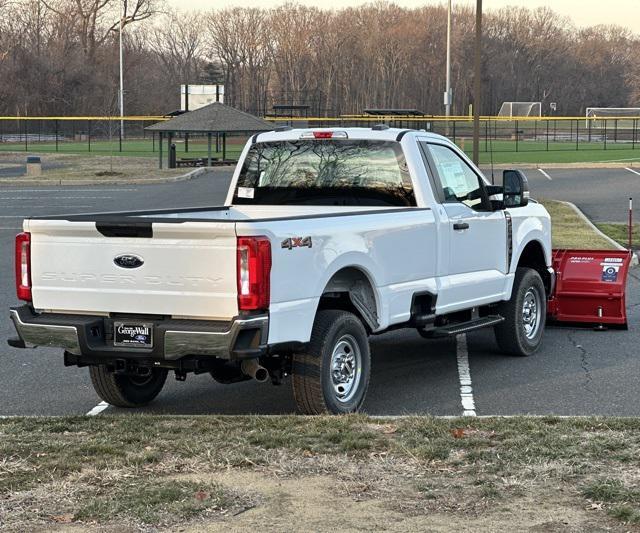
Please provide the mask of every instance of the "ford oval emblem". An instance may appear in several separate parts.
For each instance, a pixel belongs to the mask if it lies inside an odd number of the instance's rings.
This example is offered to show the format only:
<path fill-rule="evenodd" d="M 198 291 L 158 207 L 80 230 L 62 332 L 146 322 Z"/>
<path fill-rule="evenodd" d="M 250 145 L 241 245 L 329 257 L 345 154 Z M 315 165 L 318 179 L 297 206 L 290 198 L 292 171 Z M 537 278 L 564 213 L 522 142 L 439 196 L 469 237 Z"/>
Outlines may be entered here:
<path fill-rule="evenodd" d="M 135 255 L 128 254 L 124 255 L 120 255 L 114 258 L 114 263 L 119 267 L 127 269 L 132 269 L 141 267 L 144 263 L 144 260 L 140 257 Z"/>

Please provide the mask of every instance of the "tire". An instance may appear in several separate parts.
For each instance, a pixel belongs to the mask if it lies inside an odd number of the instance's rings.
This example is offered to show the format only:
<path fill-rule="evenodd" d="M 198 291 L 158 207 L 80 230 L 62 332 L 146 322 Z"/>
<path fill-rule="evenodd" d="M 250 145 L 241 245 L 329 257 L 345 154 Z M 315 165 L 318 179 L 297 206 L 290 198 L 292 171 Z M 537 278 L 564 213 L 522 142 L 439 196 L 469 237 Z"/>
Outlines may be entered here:
<path fill-rule="evenodd" d="M 511 300 L 499 304 L 498 313 L 506 319 L 494 328 L 496 340 L 501 350 L 506 354 L 518 356 L 528 356 L 536 352 L 540 346 L 546 321 L 546 307 L 547 301 L 545 289 L 541 278 L 538 272 L 529 268 L 518 268 L 515 276 Z"/>
<path fill-rule="evenodd" d="M 110 404 L 117 407 L 130 408 L 143 406 L 155 399 L 162 389 L 167 377 L 167 369 L 151 368 L 149 376 L 132 376 L 124 374 L 116 374 L 108 370 L 107 366 L 90 366 L 90 374 L 93 387 L 100 398 Z"/>
<path fill-rule="evenodd" d="M 364 401 L 370 378 L 370 351 L 367 333 L 361 321 L 352 313 L 339 310 L 321 310 L 316 317 L 307 351 L 293 355 L 293 375 L 292 384 L 294 397 L 299 414 L 343 414 L 357 412 Z M 332 365 L 337 368 L 332 373 Z"/>

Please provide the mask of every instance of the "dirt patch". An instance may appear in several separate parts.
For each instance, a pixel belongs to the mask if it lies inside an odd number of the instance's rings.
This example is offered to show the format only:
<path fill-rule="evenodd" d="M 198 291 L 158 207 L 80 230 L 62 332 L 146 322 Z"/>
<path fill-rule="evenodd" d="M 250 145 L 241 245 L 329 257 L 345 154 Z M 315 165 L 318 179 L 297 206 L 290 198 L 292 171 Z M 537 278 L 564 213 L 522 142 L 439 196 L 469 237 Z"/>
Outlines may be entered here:
<path fill-rule="evenodd" d="M 286 531 L 449 531 L 453 529 L 464 531 L 634 531 L 640 522 L 640 420 L 591 418 L 434 419 L 427 417 L 386 420 L 358 416 L 340 417 L 203 417 L 107 416 L 99 418 L 12 419 L 0 420 L 0 529 L 11 531 Z"/>
<path fill-rule="evenodd" d="M 100 171 L 95 173 L 96 176 L 101 177 L 117 177 L 125 175 L 121 172 L 109 171 Z"/>
<path fill-rule="evenodd" d="M 116 156 L 72 154 L 48 154 L 41 154 L 43 168 L 42 175 L 36 178 L 37 181 L 66 182 L 100 181 L 102 180 L 110 182 L 138 180 L 161 180 L 183 175 L 190 169 L 158 169 L 158 158 L 148 157 Z M 0 164 L 16 160 L 16 154 L 9 153 L 0 155 Z M 17 180 L 13 178 L 1 179 L 0 183 L 7 183 L 16 181 L 31 182 L 35 179 L 23 177 Z M 20 156 L 24 161 L 24 155 Z"/>

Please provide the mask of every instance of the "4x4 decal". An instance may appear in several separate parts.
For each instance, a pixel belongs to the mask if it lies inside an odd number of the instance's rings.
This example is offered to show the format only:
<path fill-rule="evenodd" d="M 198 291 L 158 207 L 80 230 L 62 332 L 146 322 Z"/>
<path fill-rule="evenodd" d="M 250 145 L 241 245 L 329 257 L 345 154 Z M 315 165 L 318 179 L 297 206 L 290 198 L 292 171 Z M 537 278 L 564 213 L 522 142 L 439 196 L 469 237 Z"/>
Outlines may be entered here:
<path fill-rule="evenodd" d="M 291 249 L 301 247 L 305 247 L 312 248 L 312 240 L 310 236 L 308 237 L 295 237 L 284 239 L 281 244 L 281 247 L 291 250 Z"/>

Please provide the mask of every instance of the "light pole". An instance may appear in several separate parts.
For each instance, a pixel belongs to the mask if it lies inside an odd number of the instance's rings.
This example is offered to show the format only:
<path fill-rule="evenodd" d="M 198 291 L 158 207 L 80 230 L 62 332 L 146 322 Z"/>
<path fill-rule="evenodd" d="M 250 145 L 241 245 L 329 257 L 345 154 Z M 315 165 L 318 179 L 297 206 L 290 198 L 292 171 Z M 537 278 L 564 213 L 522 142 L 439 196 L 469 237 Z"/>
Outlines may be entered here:
<path fill-rule="evenodd" d="M 447 27 L 446 59 L 446 89 L 444 94 L 445 114 L 447 118 L 451 115 L 451 107 L 452 93 L 450 80 L 451 76 L 451 28 L 452 6 L 452 0 L 448 0 Z M 446 127 L 448 136 L 449 124 L 447 120 Z"/>
<path fill-rule="evenodd" d="M 119 81 L 120 85 L 119 92 L 120 124 L 120 138 L 124 139 L 124 97 L 123 74 L 123 30 L 126 14 L 125 10 L 127 6 L 123 0 L 119 28 Z"/>
<path fill-rule="evenodd" d="M 479 162 L 479 124 L 480 110 L 481 88 L 481 56 L 482 34 L 482 0 L 477 0 L 476 11 L 475 55 L 474 76 L 474 92 L 473 115 L 473 161 L 476 166 Z"/>

